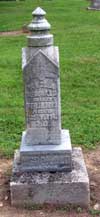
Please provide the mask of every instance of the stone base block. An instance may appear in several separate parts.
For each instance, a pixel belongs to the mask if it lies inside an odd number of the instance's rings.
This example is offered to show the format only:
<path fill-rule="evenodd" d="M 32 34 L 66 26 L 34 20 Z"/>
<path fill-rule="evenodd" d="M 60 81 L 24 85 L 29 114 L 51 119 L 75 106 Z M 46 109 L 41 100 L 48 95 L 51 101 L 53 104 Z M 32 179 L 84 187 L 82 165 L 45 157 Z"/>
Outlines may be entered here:
<path fill-rule="evenodd" d="M 47 204 L 54 204 L 58 206 L 63 206 L 70 204 L 75 205 L 79 205 L 83 207 L 88 207 L 90 202 L 89 180 L 81 149 L 79 148 L 74 148 L 72 154 L 73 170 L 70 172 L 58 172 L 54 173 L 46 172 L 23 173 L 19 175 L 17 174 L 12 174 L 11 183 L 10 181 L 11 199 L 11 204 L 15 206 L 31 207 L 31 206 Z"/>
<path fill-rule="evenodd" d="M 27 145 L 24 140 L 26 131 L 23 134 L 22 139 L 22 143 L 20 149 L 20 151 L 18 151 L 15 153 L 13 169 L 13 173 L 17 173 L 38 171 L 38 172 L 43 171 L 47 172 L 58 171 L 67 171 L 67 172 L 72 170 L 72 150 L 69 132 L 68 130 L 62 130 L 61 133 L 61 143 L 58 145 Z"/>

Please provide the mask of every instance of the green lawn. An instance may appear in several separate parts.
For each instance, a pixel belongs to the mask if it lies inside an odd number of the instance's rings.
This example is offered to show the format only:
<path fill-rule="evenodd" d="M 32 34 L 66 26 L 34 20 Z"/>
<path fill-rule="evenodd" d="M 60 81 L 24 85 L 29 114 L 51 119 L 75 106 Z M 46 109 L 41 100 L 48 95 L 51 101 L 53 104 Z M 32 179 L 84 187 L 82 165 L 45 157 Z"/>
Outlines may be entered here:
<path fill-rule="evenodd" d="M 48 20 L 52 25 L 52 29 L 51 31 L 54 35 L 55 41 L 55 45 L 58 45 L 60 50 L 61 93 L 62 105 L 62 127 L 70 129 L 72 144 L 81 145 L 84 147 L 92 148 L 100 143 L 100 11 L 89 11 L 85 9 L 88 5 L 88 1 L 82 0 L 43 0 L 39 1 L 27 0 L 26 1 L 16 2 L 0 2 L 0 31 L 17 30 L 22 28 L 23 24 L 27 24 L 32 20 L 31 14 L 32 10 L 39 5 L 47 11 L 47 16 Z M 0 122 L 1 126 L 0 145 L 0 153 L 7 156 L 11 156 L 15 148 L 17 148 L 20 144 L 22 131 L 25 129 L 23 93 L 23 86 L 21 66 L 21 48 L 26 45 L 26 36 L 15 36 L 13 37 L 8 36 L 4 37 L 0 37 L 0 89 L 1 87 L 0 96 Z"/>

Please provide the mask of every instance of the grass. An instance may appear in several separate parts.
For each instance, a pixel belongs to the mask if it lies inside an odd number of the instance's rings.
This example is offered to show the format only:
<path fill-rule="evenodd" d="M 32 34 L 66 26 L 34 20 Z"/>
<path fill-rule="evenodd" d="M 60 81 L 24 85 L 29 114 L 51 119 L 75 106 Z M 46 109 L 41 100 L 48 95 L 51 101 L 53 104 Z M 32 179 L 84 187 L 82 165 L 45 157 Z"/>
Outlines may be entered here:
<path fill-rule="evenodd" d="M 24 126 L 24 121 L 23 100 L 22 76 L 21 71 L 21 47 L 23 43 L 22 42 L 23 37 L 7 37 L 2 38 L 1 36 L 0 41 L 0 60 L 1 58 L 0 65 L 0 90 L 1 88 L 0 95 L 0 113 L 1 121 L 0 119 L 1 127 L 1 133 L 0 137 L 1 141 L 0 145 L 1 153 L 3 152 L 4 154 L 9 155 L 13 153 L 13 149 L 19 145 L 20 138 L 21 132 Z"/>
<path fill-rule="evenodd" d="M 32 20 L 31 13 L 34 8 L 39 5 L 43 7 L 47 12 L 47 17 L 52 26 L 51 32 L 54 34 L 55 41 L 55 45 L 58 45 L 60 50 L 60 60 L 61 82 L 62 117 L 62 127 L 70 129 L 71 138 L 73 144 L 89 148 L 93 148 L 98 144 L 100 144 L 100 11 L 87 11 L 88 2 L 84 0 L 50 0 L 43 0 L 39 1 L 27 0 L 26 1 L 14 2 L 0 2 L 0 31 L 8 31 L 22 29 L 23 24 L 27 24 Z M 21 66 L 21 48 L 26 45 L 26 36 L 16 36 L 12 37 L 9 36 L 5 37 L 0 37 L 0 84 L 1 92 L 0 103 L 1 131 L 0 140 L 1 138 L 0 149 L 1 154 L 8 156 L 12 155 L 15 148 L 19 146 L 21 139 L 21 134 L 24 128 L 25 129 L 23 93 L 23 86 Z"/>

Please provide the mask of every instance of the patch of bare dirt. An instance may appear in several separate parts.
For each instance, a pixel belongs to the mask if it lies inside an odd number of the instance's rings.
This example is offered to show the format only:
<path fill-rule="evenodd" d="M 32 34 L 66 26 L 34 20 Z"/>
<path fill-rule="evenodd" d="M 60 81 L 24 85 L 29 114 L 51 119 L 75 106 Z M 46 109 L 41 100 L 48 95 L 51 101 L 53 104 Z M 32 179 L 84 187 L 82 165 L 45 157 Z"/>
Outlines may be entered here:
<path fill-rule="evenodd" d="M 10 216 L 17 217 L 62 217 L 90 217 L 89 211 L 83 210 L 74 209 L 70 210 L 70 211 L 66 209 L 64 211 L 63 209 L 57 210 L 56 208 L 52 207 L 45 207 L 41 210 L 28 210 L 11 207 L 10 202 L 10 195 L 9 184 L 11 173 L 12 164 L 12 160 L 2 159 L 0 161 L 0 217 L 12 217 Z M 84 151 L 84 155 L 90 179 L 91 199 L 91 207 L 93 208 L 95 204 L 99 204 L 100 206 L 100 148 L 95 149 L 97 150 L 85 152 Z M 96 214 L 98 215 L 91 215 L 94 216 L 100 216 L 100 214 Z"/>
<path fill-rule="evenodd" d="M 90 180 L 90 184 L 91 196 L 91 204 L 94 205 L 96 203 L 100 204 L 100 147 L 99 147 L 94 151 L 90 151 L 86 153 L 84 153 L 84 155 L 86 163 L 89 176 Z"/>
<path fill-rule="evenodd" d="M 25 34 L 30 32 L 24 27 L 23 26 L 22 30 L 14 31 L 0 32 L 0 36 L 13 36 Z"/>

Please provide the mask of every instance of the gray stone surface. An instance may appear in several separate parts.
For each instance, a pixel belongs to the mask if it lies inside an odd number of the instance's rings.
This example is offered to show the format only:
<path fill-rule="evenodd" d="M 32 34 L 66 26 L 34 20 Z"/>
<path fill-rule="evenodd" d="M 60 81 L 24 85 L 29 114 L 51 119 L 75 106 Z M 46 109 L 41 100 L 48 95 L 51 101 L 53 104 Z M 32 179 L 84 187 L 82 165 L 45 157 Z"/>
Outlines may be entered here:
<path fill-rule="evenodd" d="M 28 27 L 30 31 L 29 39 L 31 37 L 33 43 L 32 45 L 22 49 L 22 64 L 24 83 L 25 108 L 26 124 L 26 129 L 22 136 L 22 140 L 21 144 L 20 149 L 15 155 L 14 165 L 13 169 L 13 173 L 20 173 L 23 171 L 72 171 L 72 160 L 71 156 L 72 154 L 72 150 L 69 132 L 68 130 L 61 130 L 61 119 L 60 96 L 60 87 L 59 64 L 59 52 L 58 47 L 52 46 L 47 46 L 46 40 L 44 46 L 40 46 L 33 45 L 36 41 L 34 37 L 40 37 L 39 40 L 40 44 L 43 36 L 44 39 L 46 36 L 50 37 L 49 31 L 51 27 L 47 20 L 44 18 L 45 12 L 41 8 L 37 8 L 32 14 L 34 18 Z M 18 163 L 16 165 L 16 158 Z"/>
<path fill-rule="evenodd" d="M 28 47 L 22 48 L 22 68 L 24 71 L 24 68 L 27 64 L 28 62 L 29 64 L 30 58 L 31 60 L 34 55 L 35 54 L 40 50 L 44 51 L 42 52 L 45 53 L 46 56 L 49 56 L 50 60 L 51 58 L 53 62 L 56 63 L 56 64 L 59 68 L 59 51 L 58 47 L 54 46 L 50 46 L 46 47 L 45 46 L 43 47 Z"/>
<path fill-rule="evenodd" d="M 28 41 L 28 46 L 31 47 L 38 47 L 51 46 L 53 43 L 53 35 L 49 34 L 49 29 L 50 31 L 51 26 L 48 22 L 44 17 L 46 13 L 44 10 L 39 7 L 34 11 L 32 12 L 33 18 L 32 22 L 29 24 L 28 28 L 31 33 L 32 34 L 27 37 Z"/>
<path fill-rule="evenodd" d="M 46 153 L 65 153 L 67 151 L 68 153 L 72 152 L 71 142 L 69 132 L 69 130 L 62 130 L 61 133 L 62 131 L 61 136 L 61 143 L 58 144 L 60 145 L 40 145 L 32 146 L 34 145 L 27 146 L 27 144 L 25 142 L 25 136 L 26 132 L 23 133 L 22 139 L 22 143 L 20 149 L 21 156 L 22 155 L 28 155 L 32 154 L 30 155 L 39 154 L 39 156 L 42 152 L 43 154 Z"/>
<path fill-rule="evenodd" d="M 15 154 L 14 164 L 13 169 L 13 173 L 21 173 L 22 171 L 26 172 L 24 171 L 71 171 L 72 169 L 72 150 L 70 138 L 68 130 L 62 130 L 62 135 L 61 144 L 57 145 L 40 145 L 32 146 L 34 145 L 28 146 L 24 143 L 24 134 L 23 137 L 22 144 L 20 149 L 20 153 L 18 150 Z"/>
<path fill-rule="evenodd" d="M 45 13 L 41 8 L 38 8 L 32 13 L 33 19 L 31 23 L 28 27 L 30 31 L 30 35 L 27 37 L 28 43 L 28 47 L 22 49 L 22 64 L 24 83 L 26 126 L 25 132 L 23 132 L 21 145 L 19 151 L 16 151 L 15 154 L 12 175 L 10 184 L 11 198 L 11 204 L 17 206 L 25 206 L 42 205 L 45 203 L 63 205 L 73 204 L 88 207 L 90 198 L 89 191 L 89 181 L 83 157 L 81 149 L 77 148 L 72 150 L 70 138 L 68 130 L 61 130 L 60 86 L 59 69 L 59 53 L 58 48 L 53 46 L 53 36 L 49 32 L 51 26 L 44 17 Z"/>
<path fill-rule="evenodd" d="M 69 204 L 78 205 L 85 207 L 88 207 L 90 202 L 89 180 L 81 149 L 79 148 L 74 148 L 72 154 L 72 158 L 73 168 L 72 172 L 61 172 L 51 173 L 47 172 L 37 173 L 39 172 L 33 173 L 23 173 L 20 175 L 15 175 L 13 174 L 11 182 L 10 181 L 11 199 L 12 205 L 17 206 L 23 207 L 27 206 L 28 207 L 36 205 L 42 205 L 45 203 L 51 204 L 55 204 L 59 206 L 64 205 L 64 206 Z"/>
<path fill-rule="evenodd" d="M 30 31 L 30 35 L 28 37 L 29 42 L 27 48 L 22 48 L 22 65 L 24 82 L 25 98 L 25 104 L 26 126 L 26 132 L 24 138 L 24 142 L 27 146 L 38 145 L 61 145 L 61 126 L 60 91 L 59 67 L 59 55 L 58 48 L 53 46 L 53 43 L 49 44 L 47 43 L 46 38 L 50 39 L 54 37 L 48 33 L 51 27 L 47 20 L 43 17 L 46 13 L 42 9 L 38 7 L 32 14 L 33 18 L 32 22 L 30 23 L 28 27 Z M 39 44 L 36 43 L 38 39 Z"/>
<path fill-rule="evenodd" d="M 91 0 L 91 6 L 87 8 L 90 10 L 100 10 L 100 0 Z"/>
<path fill-rule="evenodd" d="M 59 144 L 61 139 L 61 135 L 60 104 L 60 97 L 59 76 L 59 71 L 58 64 L 51 59 L 51 56 L 39 49 L 36 53 L 34 51 L 34 54 L 28 63 L 24 64 L 24 69 L 23 67 L 24 72 L 25 94 L 25 103 L 26 117 L 26 121 L 27 129 L 25 138 L 26 142 L 26 144 L 31 145 L 44 144 Z M 56 53 L 52 56 L 56 55 L 57 51 L 58 50 L 54 49 L 52 50 Z M 24 55 L 24 59 L 25 57 L 27 55 Z M 24 61 L 24 63 L 28 60 Z"/>

